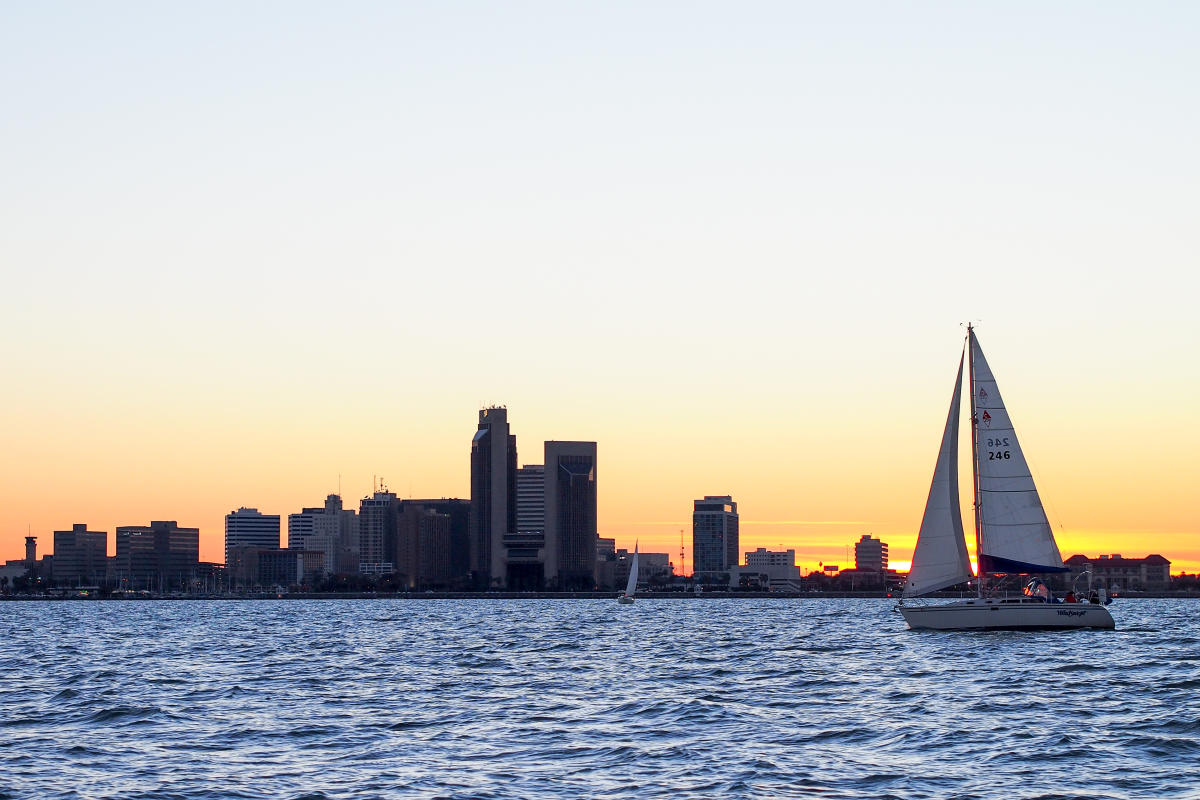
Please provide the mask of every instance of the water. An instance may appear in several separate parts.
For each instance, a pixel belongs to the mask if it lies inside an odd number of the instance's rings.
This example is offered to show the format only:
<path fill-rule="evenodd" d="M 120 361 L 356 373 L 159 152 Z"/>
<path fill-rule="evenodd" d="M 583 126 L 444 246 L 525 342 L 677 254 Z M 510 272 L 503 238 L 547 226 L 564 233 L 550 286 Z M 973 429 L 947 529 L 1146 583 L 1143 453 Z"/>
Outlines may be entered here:
<path fill-rule="evenodd" d="M 1118 631 L 937 633 L 909 631 L 886 600 L 702 600 L 576 601 L 389 600 L 0 603 L 0 798 L 562 798 L 1200 798 L 1200 602 L 1130 599 L 1113 604 Z"/>

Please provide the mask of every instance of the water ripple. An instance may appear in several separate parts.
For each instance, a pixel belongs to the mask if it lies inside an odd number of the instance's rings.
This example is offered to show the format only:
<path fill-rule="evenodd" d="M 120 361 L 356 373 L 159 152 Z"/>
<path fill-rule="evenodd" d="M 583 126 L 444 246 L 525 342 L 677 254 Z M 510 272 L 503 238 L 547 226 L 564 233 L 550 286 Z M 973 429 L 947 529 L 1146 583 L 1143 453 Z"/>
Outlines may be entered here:
<path fill-rule="evenodd" d="M 0 677 L 0 798 L 127 798 L 335 800 L 402 797 L 509 800 L 516 798 L 939 798 L 1200 798 L 1200 653 L 1194 601 L 1129 600 L 1115 605 L 1117 632 L 909 632 L 885 600 L 703 600 L 691 601 L 526 601 L 436 600 L 80 603 L 5 603 L 0 618 L 7 667 Z"/>

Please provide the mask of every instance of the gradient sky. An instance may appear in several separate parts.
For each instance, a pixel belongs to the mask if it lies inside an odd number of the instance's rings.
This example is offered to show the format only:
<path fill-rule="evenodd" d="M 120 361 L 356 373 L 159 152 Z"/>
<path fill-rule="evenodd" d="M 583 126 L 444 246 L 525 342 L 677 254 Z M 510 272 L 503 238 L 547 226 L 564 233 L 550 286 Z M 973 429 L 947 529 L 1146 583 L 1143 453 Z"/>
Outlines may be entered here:
<path fill-rule="evenodd" d="M 1160 552 L 1189 572 L 1200 568 L 1198 473 L 1200 178 L 1200 5 L 1181 3 L 557 3 L 4 3 L 0 4 L 0 386 L 0 558 L 19 558 L 27 529 L 49 550 L 52 531 L 80 521 L 107 532 L 161 518 L 201 528 L 201 558 L 221 560 L 224 513 L 243 505 L 286 515 L 340 487 L 352 506 L 379 475 L 401 496 L 468 496 L 468 448 L 481 404 L 507 404 L 522 463 L 540 463 L 545 438 L 599 442 L 600 531 L 623 545 L 676 553 L 696 496 L 731 493 L 740 504 L 743 549 L 796 547 L 805 566 L 845 562 L 846 547 L 866 532 L 891 543 L 893 562 L 910 558 L 946 414 L 965 320 L 975 320 L 1065 555 Z"/>

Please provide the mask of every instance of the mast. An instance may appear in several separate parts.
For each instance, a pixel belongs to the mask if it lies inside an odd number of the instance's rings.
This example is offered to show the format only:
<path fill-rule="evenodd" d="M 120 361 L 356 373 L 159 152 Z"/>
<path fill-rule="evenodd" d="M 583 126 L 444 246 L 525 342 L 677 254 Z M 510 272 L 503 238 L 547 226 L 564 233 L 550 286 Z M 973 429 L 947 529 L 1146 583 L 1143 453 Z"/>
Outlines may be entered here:
<path fill-rule="evenodd" d="M 971 402 L 972 481 L 975 530 L 977 593 L 979 598 L 983 598 L 983 578 L 981 540 L 981 517 L 979 489 L 978 454 L 977 450 L 978 444 L 974 368 L 973 326 L 968 322 L 968 340 L 967 345 L 968 355 L 969 382 Z"/>

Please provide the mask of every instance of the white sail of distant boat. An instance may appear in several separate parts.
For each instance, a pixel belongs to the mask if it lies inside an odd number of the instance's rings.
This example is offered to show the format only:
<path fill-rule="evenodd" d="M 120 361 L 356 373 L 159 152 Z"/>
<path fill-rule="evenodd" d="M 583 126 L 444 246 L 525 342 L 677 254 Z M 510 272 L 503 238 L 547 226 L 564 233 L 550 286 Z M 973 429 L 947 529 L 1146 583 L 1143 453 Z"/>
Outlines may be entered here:
<path fill-rule="evenodd" d="M 1115 627 L 1110 613 L 1099 603 L 1057 603 L 1039 580 L 1031 581 L 1023 596 L 1001 599 L 983 591 L 987 576 L 1066 571 L 1008 412 L 972 327 L 968 325 L 966 357 L 969 363 L 973 439 L 972 456 L 977 565 L 977 598 L 945 604 L 905 605 L 905 599 L 926 595 L 969 580 L 972 576 L 962 524 L 957 471 L 957 459 L 963 364 L 962 356 L 909 576 L 898 609 L 912 628 L 954 629 Z"/>
<path fill-rule="evenodd" d="M 620 603 L 625 604 L 633 603 L 638 577 L 638 542 L 635 540 L 635 548 L 631 558 L 629 574 L 625 591 L 618 599 Z"/>

